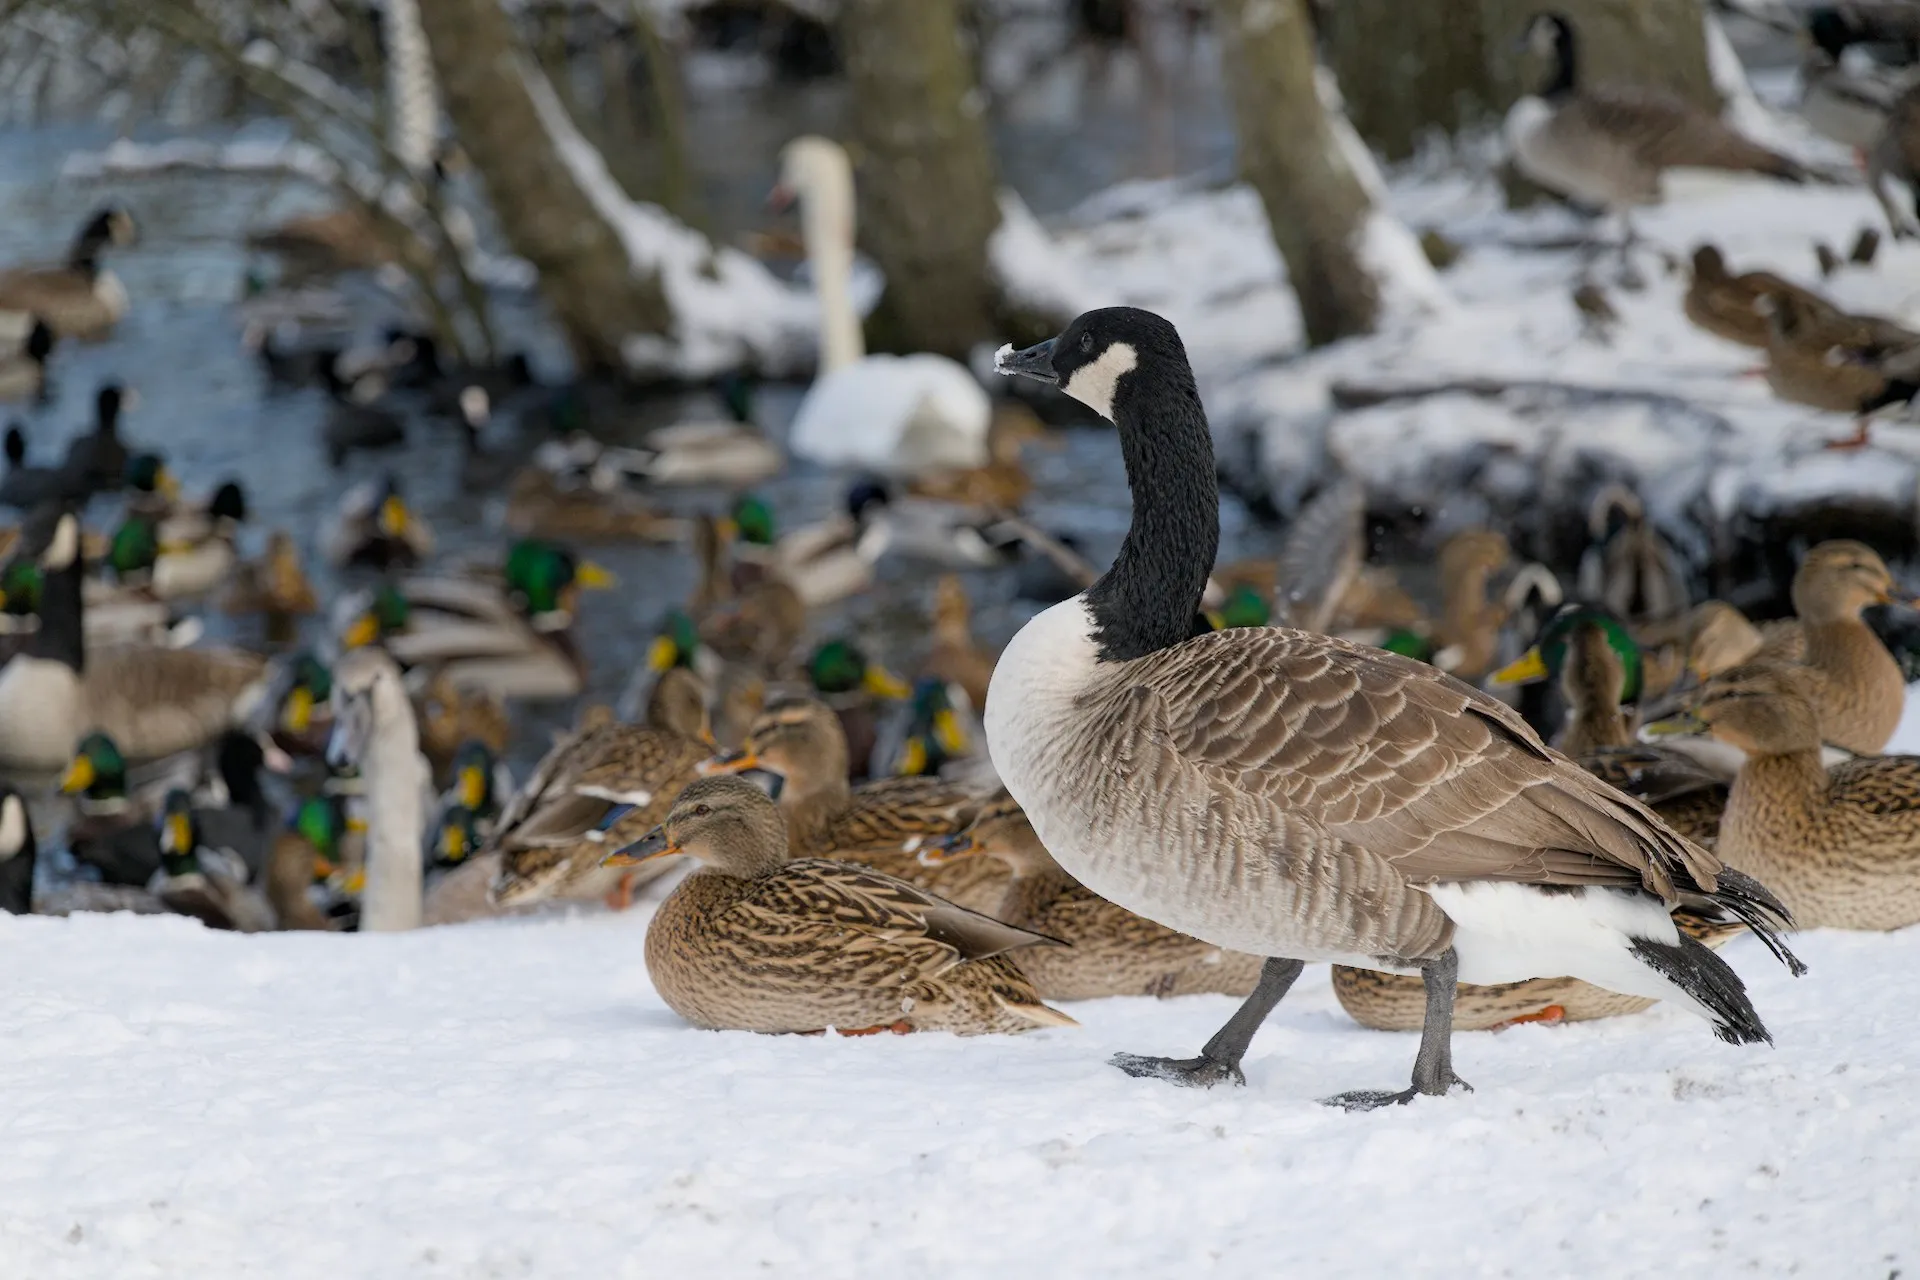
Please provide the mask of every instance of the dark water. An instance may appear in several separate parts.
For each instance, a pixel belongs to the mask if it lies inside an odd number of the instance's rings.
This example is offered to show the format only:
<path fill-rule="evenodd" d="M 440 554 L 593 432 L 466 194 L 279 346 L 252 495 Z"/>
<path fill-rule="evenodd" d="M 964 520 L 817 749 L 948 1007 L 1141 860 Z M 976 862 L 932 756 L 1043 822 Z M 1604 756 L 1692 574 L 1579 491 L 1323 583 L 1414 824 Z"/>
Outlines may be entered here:
<path fill-rule="evenodd" d="M 61 179 L 64 158 L 112 142 L 114 131 L 98 125 L 56 125 L 0 132 L 0 263 L 56 258 L 89 210 L 110 199 L 135 211 L 143 238 L 110 260 L 133 300 L 130 313 L 107 342 L 61 347 L 53 361 L 56 395 L 46 407 L 20 412 L 37 462 L 59 457 L 67 438 L 90 427 L 94 390 L 105 380 L 121 380 L 140 395 L 122 430 L 129 442 L 162 451 L 189 495 L 201 496 L 230 476 L 243 482 L 255 513 L 243 549 L 257 551 L 270 527 L 285 527 L 301 542 L 323 599 L 340 588 L 315 552 L 324 521 L 348 485 L 392 471 L 400 475 L 410 502 L 432 523 L 447 557 L 493 555 L 503 549 L 498 496 L 462 488 L 458 428 L 420 418 L 405 450 L 353 457 L 336 471 L 318 439 L 326 402 L 320 392 L 273 393 L 241 342 L 236 308 L 251 260 L 242 240 L 247 230 L 324 202 L 314 191 L 275 180 L 178 174 L 94 181 Z M 1130 93 L 1124 81 L 1060 75 L 1035 98 L 1006 103 L 994 131 L 1004 177 L 1042 211 L 1064 208 L 1111 181 L 1223 167 L 1230 144 L 1214 80 L 1200 66 L 1151 95 Z M 841 106 L 837 90 L 768 87 L 694 95 L 690 125 L 701 183 L 720 233 L 759 224 L 779 145 L 802 127 L 831 129 Z M 690 594 L 696 572 L 684 549 L 620 545 L 590 548 L 591 556 L 620 575 L 620 588 L 584 599 L 578 634 L 592 669 L 588 698 L 611 701 L 625 684 L 661 613 Z M 1060 448 L 1029 451 L 1038 491 L 1030 512 L 1046 527 L 1079 535 L 1097 562 L 1110 556 L 1128 522 L 1124 477 L 1113 439 L 1103 430 L 1061 432 Z M 818 635 L 852 634 L 910 675 L 934 575 L 923 566 L 888 564 L 879 590 L 815 618 Z M 783 525 L 793 527 L 835 508 L 850 479 L 798 465 L 763 487 Z M 544 380 L 567 376 L 567 355 L 532 298 L 502 298 L 497 309 L 509 345 L 529 349 Z M 1035 607 L 1013 601 L 1010 574 L 969 574 L 983 639 L 1002 644 Z M 520 711 L 514 764 L 524 768 L 572 713 L 570 706 L 525 706 Z M 356 322 L 368 336 L 403 310 L 367 280 L 349 284 Z M 1269 540 L 1229 502 L 1223 555 L 1258 554 Z M 763 425 L 779 435 L 803 388 L 766 388 L 755 409 Z M 722 507 L 729 494 L 678 489 L 662 494 L 662 503 L 683 511 Z M 89 513 L 89 524 L 106 527 L 116 515 L 104 498 Z M 270 121 L 244 128 L 246 136 L 277 136 Z M 142 128 L 131 136 L 147 141 L 171 135 Z M 680 406 L 662 403 L 659 418 L 671 422 Z M 227 621 L 214 614 L 211 634 L 228 634 Z"/>

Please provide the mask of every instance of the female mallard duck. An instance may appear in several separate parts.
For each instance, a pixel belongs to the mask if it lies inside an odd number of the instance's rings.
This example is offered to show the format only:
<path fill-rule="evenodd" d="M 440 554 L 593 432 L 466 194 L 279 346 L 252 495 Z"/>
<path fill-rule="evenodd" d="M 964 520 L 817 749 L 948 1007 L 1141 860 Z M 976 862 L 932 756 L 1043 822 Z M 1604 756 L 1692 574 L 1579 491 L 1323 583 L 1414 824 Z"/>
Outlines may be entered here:
<path fill-rule="evenodd" d="M 1706 685 L 1690 714 L 1653 727 L 1656 732 L 1705 732 L 1745 752 L 1745 762 L 1733 785 L 1720 830 L 1719 855 L 1776 885 L 1797 926 L 1892 931 L 1920 921 L 1920 756 L 1863 758 L 1826 768 L 1820 757 L 1821 725 L 1809 699 L 1805 669 L 1756 663 L 1727 672 Z"/>
<path fill-rule="evenodd" d="M 414 567 L 431 557 L 436 545 L 431 527 L 411 511 L 402 497 L 398 479 L 390 475 L 382 481 L 356 485 L 344 495 L 322 540 L 325 559 L 336 568 L 361 567 L 381 569 Z"/>
<path fill-rule="evenodd" d="M 833 710 L 840 723 L 850 783 L 866 779 L 872 767 L 872 757 L 880 736 L 879 700 L 900 701 L 910 698 L 913 690 L 905 681 L 866 655 L 857 645 L 840 637 L 822 643 L 810 658 L 806 668 L 807 678 L 818 698 Z"/>
<path fill-rule="evenodd" d="M 1261 957 L 1221 949 L 1150 922 L 1093 894 L 1059 867 L 1040 842 L 1017 804 L 1004 791 L 982 805 L 972 824 L 964 832 L 928 843 L 918 855 L 930 867 L 981 856 L 1002 860 L 1014 876 L 993 915 L 1005 922 L 1068 943 L 1066 949 L 1038 948 L 1016 954 L 1015 961 L 1045 999 L 1062 1000 L 1148 995 L 1162 998 L 1190 994 L 1221 993 L 1243 997 L 1254 989 L 1262 966 Z"/>
<path fill-rule="evenodd" d="M 1811 549 L 1795 573 L 1792 596 L 1804 645 L 1804 662 L 1814 676 L 1808 690 L 1823 741 L 1853 754 L 1868 755 L 1883 751 L 1900 720 L 1907 690 L 1898 663 L 1860 614 L 1867 606 L 1896 602 L 1897 585 L 1881 557 L 1868 546 L 1848 539 L 1822 542 Z M 1912 604 L 1904 595 L 1898 602 Z"/>
<path fill-rule="evenodd" d="M 703 766 L 703 771 L 768 770 L 784 779 L 778 796 L 795 856 L 843 859 L 863 863 L 974 910 L 992 910 L 1004 894 L 1009 872 L 989 860 L 968 860 L 937 868 L 922 865 L 916 854 L 928 841 L 963 830 L 977 813 L 982 797 L 977 792 L 934 777 L 893 777 L 850 788 L 847 781 L 846 741 L 832 709 L 813 699 L 776 699 L 757 720 L 742 751 Z"/>
<path fill-rule="evenodd" d="M 33 884 L 37 854 L 37 846 L 31 820 L 22 796 L 11 786 L 0 784 L 0 912 L 19 915 L 33 913 Z"/>
<path fill-rule="evenodd" d="M 1475 529 L 1454 534 L 1442 545 L 1438 559 L 1443 613 L 1434 626 L 1434 638 L 1440 648 L 1433 661 L 1460 679 L 1475 680 L 1486 674 L 1493 664 L 1506 614 L 1503 602 L 1490 598 L 1489 580 L 1509 564 L 1513 556 L 1506 536 L 1489 530 Z"/>
<path fill-rule="evenodd" d="M 498 906 L 516 906 L 552 897 L 587 898 L 604 896 L 616 907 L 626 905 L 643 879 L 599 870 L 607 849 L 638 837 L 660 822 L 678 791 L 696 777 L 697 767 L 713 755 L 701 685 L 688 669 L 675 667 L 661 674 L 662 691 L 655 704 L 660 718 L 644 726 L 610 722 L 580 728 L 550 750 L 502 813 L 489 847 L 501 851 L 501 866 L 491 896 Z"/>
<path fill-rule="evenodd" d="M 933 616 L 933 643 L 922 668 L 923 674 L 960 687 L 975 710 L 984 707 L 995 658 L 977 642 L 972 633 L 970 604 L 964 587 L 957 576 L 948 574 L 936 583 Z"/>
<path fill-rule="evenodd" d="M 360 929 L 364 931 L 407 930 L 421 924 L 423 883 L 422 842 L 427 797 L 431 795 L 431 772 L 419 749 L 417 726 L 400 670 L 391 657 L 376 649 L 359 649 L 343 655 L 332 668 L 331 704 L 334 726 L 327 752 L 328 763 L 335 768 L 356 767 L 364 783 L 367 835 L 365 890 L 361 898 Z"/>
<path fill-rule="evenodd" d="M 1627 629 L 1610 611 L 1570 602 L 1549 618 L 1532 647 L 1519 659 L 1491 675 L 1493 684 L 1521 684 L 1550 679 L 1559 681 L 1568 713 L 1553 741 L 1555 748 L 1577 758 L 1601 749 L 1629 747 L 1635 741 L 1626 707 L 1639 702 L 1642 692 L 1642 653 Z"/>
<path fill-rule="evenodd" d="M 1364 1108 L 1452 1090 L 1450 1044 L 1455 985 L 1571 975 L 1623 993 L 1668 999 L 1702 1015 L 1729 1041 L 1764 1041 L 1767 1033 L 1730 967 L 1676 930 L 1669 911 L 1683 893 L 1716 903 L 1770 941 L 1786 914 L 1763 888 L 1675 833 L 1648 810 L 1547 748 L 1516 713 L 1488 695 L 1401 656 L 1282 628 L 1231 629 L 1193 637 L 1193 619 L 1218 548 L 1219 506 L 1210 432 L 1180 336 L 1161 316 L 1124 306 L 1084 313 L 1058 339 L 996 357 L 999 369 L 1055 384 L 1117 425 L 1133 501 L 1132 525 L 1112 568 L 1091 589 L 1036 616 L 1003 652 L 989 695 L 986 724 L 993 764 L 1054 858 L 1092 891 L 1151 919 L 1221 947 L 1269 957 L 1254 995 L 1194 1060 L 1123 1056 L 1115 1063 L 1131 1073 L 1201 1086 L 1235 1078 L 1252 1035 L 1310 958 L 1423 977 L 1426 998 L 1420 1050 L 1407 1091 L 1341 1095 L 1337 1104 Z"/>
<path fill-rule="evenodd" d="M 317 595 L 303 568 L 299 551 L 290 534 L 281 528 L 270 531 L 266 549 L 258 558 L 240 562 L 220 604 L 232 616 L 257 616 L 264 620 L 266 641 L 270 645 L 289 645 L 297 636 L 298 620 L 318 612 L 319 603 Z"/>
<path fill-rule="evenodd" d="M 1705 243 L 1694 250 L 1690 285 L 1683 301 L 1686 317 L 1700 328 L 1719 337 L 1746 346 L 1765 349 L 1769 342 L 1768 309 L 1761 300 L 1788 294 L 1811 307 L 1827 306 L 1817 295 L 1770 272 L 1755 271 L 1731 275 L 1719 248 Z"/>
<path fill-rule="evenodd" d="M 1911 402 L 1920 389 L 1920 336 L 1874 318 L 1847 316 L 1826 305 L 1824 311 L 1790 295 L 1770 295 L 1763 304 L 1769 324 L 1767 381 L 1774 394 L 1784 400 L 1856 417 L 1853 435 L 1827 442 L 1828 449 L 1853 449 L 1870 444 L 1869 415 L 1881 408 Z"/>
<path fill-rule="evenodd" d="M 38 316 L 29 316 L 27 328 L 15 347 L 0 356 L 0 400 L 45 400 L 47 392 L 46 362 L 53 349 L 55 338 L 52 328 Z"/>
<path fill-rule="evenodd" d="M 1696 678 L 1703 681 L 1719 673 L 1754 660 L 1802 663 L 1805 657 L 1805 636 L 1795 618 L 1755 625 L 1731 605 L 1714 599 L 1699 606 L 1690 615 L 1686 638 L 1686 667 Z"/>
<path fill-rule="evenodd" d="M 454 687 L 484 690 L 501 699 L 551 700 L 577 697 L 585 682 L 584 660 L 569 635 L 579 590 L 611 587 L 612 576 L 559 544 L 526 538 L 511 546 L 497 582 L 478 578 L 414 576 L 376 591 L 369 605 L 355 614 L 341 632 L 342 644 L 351 649 L 379 641 L 403 667 L 444 675 Z"/>
<path fill-rule="evenodd" d="M 133 759 L 151 759 L 200 746 L 242 721 L 265 693 L 268 674 L 264 658 L 238 651 L 124 646 L 90 654 L 85 647 L 79 524 L 71 511 L 48 509 L 30 521 L 22 539 L 23 554 L 34 558 L 41 571 L 40 625 L 21 653 L 0 669 L 0 758 L 15 768 L 56 769 L 66 766 L 80 737 L 91 728 L 110 734 Z"/>
<path fill-rule="evenodd" d="M 757 787 L 737 778 L 699 779 L 681 793 L 661 827 L 607 858 L 614 865 L 631 866 L 655 858 L 689 854 L 701 864 L 660 906 L 646 932 L 646 963 L 653 985 L 670 1008 L 700 1027 L 769 1033 L 949 1031 L 958 1034 L 1016 1033 L 1074 1022 L 1046 1005 L 1007 953 L 1053 941 L 950 903 L 913 885 L 849 862 L 790 857 L 780 811 Z"/>
<path fill-rule="evenodd" d="M 80 339 L 103 338 L 125 314 L 129 300 L 119 280 L 99 262 L 107 248 L 132 244 L 137 230 L 130 214 L 115 205 L 97 210 L 81 228 L 62 265 L 18 267 L 0 273 L 0 310 L 32 312 L 42 317 L 60 337 Z"/>

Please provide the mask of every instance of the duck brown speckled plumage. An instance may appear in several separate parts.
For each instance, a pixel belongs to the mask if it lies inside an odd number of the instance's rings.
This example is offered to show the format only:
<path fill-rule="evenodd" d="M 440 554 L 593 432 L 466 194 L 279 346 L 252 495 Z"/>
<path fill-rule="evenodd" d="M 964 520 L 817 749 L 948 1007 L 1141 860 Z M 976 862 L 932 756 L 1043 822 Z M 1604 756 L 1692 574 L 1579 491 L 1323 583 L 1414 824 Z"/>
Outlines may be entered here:
<path fill-rule="evenodd" d="M 1731 670 L 1705 686 L 1693 714 L 1710 734 L 1746 752 L 1747 759 L 1735 781 L 1722 824 L 1718 851 L 1730 864 L 1763 877 L 1793 913 L 1796 926 L 1888 931 L 1920 922 L 1920 756 L 1890 756 L 1849 761 L 1827 769 L 1821 763 L 1819 726 L 1806 695 L 1809 682 L 1803 668 L 1757 664 Z"/>
<path fill-rule="evenodd" d="M 1826 305 L 1817 295 L 1770 272 L 1758 271 L 1731 274 L 1719 248 L 1705 243 L 1694 250 L 1690 284 L 1684 300 L 1685 314 L 1692 323 L 1715 336 L 1746 346 L 1764 348 L 1768 345 L 1769 325 L 1766 312 L 1760 305 L 1762 298 L 1791 295 L 1813 308 Z"/>
<path fill-rule="evenodd" d="M 1211 993 L 1247 996 L 1258 980 L 1263 958 L 1216 947 L 1142 918 L 1090 892 L 1051 858 L 1014 800 L 1003 791 L 985 803 L 966 832 L 930 843 L 920 856 L 928 865 L 945 866 L 972 859 L 1001 860 L 1014 875 L 994 915 L 1006 922 L 1069 943 L 1067 948 L 1031 948 L 1012 956 L 1045 999 L 1064 1000 L 1146 995 L 1158 997 Z"/>
<path fill-rule="evenodd" d="M 662 904 L 647 929 L 646 962 L 653 985 L 670 1008 L 700 1027 L 773 1033 L 839 1030 L 846 1034 L 940 1030 L 961 1034 L 1014 1033 L 1074 1022 L 1045 1005 L 1008 953 L 1051 940 L 954 905 L 907 883 L 851 862 L 810 858 L 789 861 L 785 823 L 777 807 L 757 788 L 739 778 L 715 777 L 695 781 L 677 799 L 660 828 L 608 859 L 616 865 L 684 853 L 702 864 Z"/>
<path fill-rule="evenodd" d="M 792 852 L 795 857 L 840 859 L 861 862 L 972 910 L 992 911 L 1003 898 L 1011 873 L 994 859 L 963 859 L 941 867 L 924 866 L 916 856 L 924 843 L 965 830 L 977 814 L 984 797 L 936 777 L 887 778 L 851 788 L 846 779 L 846 739 L 833 709 L 814 699 L 788 698 L 774 701 L 754 723 L 744 750 L 711 767 L 728 770 L 767 769 L 783 776 L 779 805 L 786 818 Z"/>
<path fill-rule="evenodd" d="M 503 812 L 488 849 L 501 852 L 501 870 L 491 893 L 496 906 L 514 906 L 550 897 L 607 897 L 613 906 L 626 905 L 633 889 L 650 877 L 604 873 L 600 865 L 607 850 L 640 836 L 663 819 L 678 792 L 697 776 L 695 769 L 713 753 L 702 688 L 692 672 L 673 667 L 660 678 L 672 685 L 651 703 L 664 721 L 643 726 L 600 720 L 588 722 L 553 747 Z M 622 806 L 632 806 L 605 831 L 598 828 Z M 668 865 L 654 863 L 647 870 L 663 874 Z"/>

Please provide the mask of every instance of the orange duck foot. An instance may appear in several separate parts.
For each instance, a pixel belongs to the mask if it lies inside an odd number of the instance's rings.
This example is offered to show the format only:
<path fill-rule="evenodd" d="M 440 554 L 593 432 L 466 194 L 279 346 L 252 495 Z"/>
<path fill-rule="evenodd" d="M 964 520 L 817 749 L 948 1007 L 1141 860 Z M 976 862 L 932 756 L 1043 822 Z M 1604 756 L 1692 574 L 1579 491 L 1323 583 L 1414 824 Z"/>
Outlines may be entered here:
<path fill-rule="evenodd" d="M 888 1033 L 903 1035 L 911 1033 L 914 1029 L 911 1023 L 904 1018 L 891 1023 L 856 1029 L 837 1029 L 837 1035 L 845 1037 L 867 1036 Z"/>
<path fill-rule="evenodd" d="M 609 909 L 617 912 L 627 910 L 633 905 L 634 895 L 633 874 L 630 872 L 623 875 L 613 888 L 606 893 L 604 900 Z"/>
<path fill-rule="evenodd" d="M 1497 1033 L 1523 1023 L 1557 1023 L 1565 1020 L 1566 1012 L 1562 1005 L 1552 1004 L 1536 1012 L 1517 1016 L 1506 1020 L 1493 1026 L 1490 1030 Z"/>
<path fill-rule="evenodd" d="M 1844 451 L 1860 449 L 1870 444 L 1868 423 L 1864 419 L 1857 422 L 1854 434 L 1840 439 L 1827 441 L 1823 448 L 1834 451 Z"/>

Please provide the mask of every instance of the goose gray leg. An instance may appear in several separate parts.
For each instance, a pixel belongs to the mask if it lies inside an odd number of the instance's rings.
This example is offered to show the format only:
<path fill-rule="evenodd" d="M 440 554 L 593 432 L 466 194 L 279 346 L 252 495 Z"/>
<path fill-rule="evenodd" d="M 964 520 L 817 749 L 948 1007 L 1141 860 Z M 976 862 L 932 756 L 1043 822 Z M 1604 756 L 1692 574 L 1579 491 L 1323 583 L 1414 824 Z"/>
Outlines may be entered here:
<path fill-rule="evenodd" d="M 1120 1053 L 1110 1059 L 1111 1064 L 1134 1077 L 1163 1079 L 1186 1087 L 1209 1087 L 1227 1080 L 1244 1086 L 1245 1080 L 1239 1064 L 1259 1028 L 1303 970 L 1303 961 L 1270 957 L 1264 962 L 1256 988 L 1195 1058 L 1175 1059 Z"/>
<path fill-rule="evenodd" d="M 1351 1110 L 1369 1110 L 1392 1104 L 1406 1104 L 1419 1095 L 1445 1096 L 1455 1085 L 1471 1092 L 1471 1086 L 1452 1073 L 1450 1047 L 1458 969 L 1458 955 L 1451 946 L 1442 955 L 1421 970 L 1427 999 L 1425 1017 L 1410 1088 L 1400 1092 L 1353 1090 L 1324 1100 L 1327 1104 Z"/>

